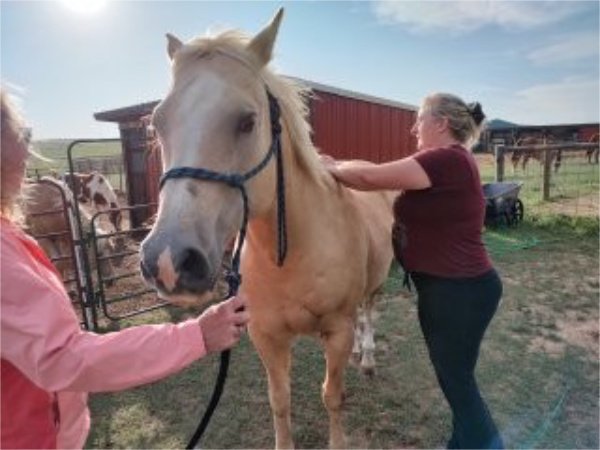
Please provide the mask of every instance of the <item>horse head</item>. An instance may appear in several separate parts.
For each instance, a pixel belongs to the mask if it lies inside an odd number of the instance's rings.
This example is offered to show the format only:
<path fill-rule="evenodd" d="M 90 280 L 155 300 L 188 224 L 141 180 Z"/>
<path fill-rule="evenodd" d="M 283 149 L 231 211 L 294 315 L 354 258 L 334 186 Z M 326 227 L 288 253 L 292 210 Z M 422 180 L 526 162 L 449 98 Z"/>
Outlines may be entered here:
<path fill-rule="evenodd" d="M 266 28 L 252 38 L 243 37 L 239 32 L 229 31 L 213 38 L 196 38 L 185 44 L 172 35 L 168 35 L 168 54 L 172 64 L 172 83 L 169 92 L 153 113 L 152 122 L 161 146 L 165 172 L 182 167 L 207 170 L 223 175 L 246 174 L 262 162 L 269 153 L 272 140 L 269 101 L 264 69 L 270 60 L 283 11 L 280 10 Z M 157 289 L 160 295 L 175 303 L 186 304 L 203 302 L 210 299 L 226 248 L 239 230 L 244 216 L 244 203 L 239 189 L 215 180 L 184 178 L 176 178 L 165 181 L 160 194 L 158 214 L 152 230 L 141 245 L 141 270 L 146 281 Z M 260 218 L 268 215 L 276 198 L 276 172 L 274 163 L 269 163 L 254 177 L 245 183 L 250 218 Z"/>

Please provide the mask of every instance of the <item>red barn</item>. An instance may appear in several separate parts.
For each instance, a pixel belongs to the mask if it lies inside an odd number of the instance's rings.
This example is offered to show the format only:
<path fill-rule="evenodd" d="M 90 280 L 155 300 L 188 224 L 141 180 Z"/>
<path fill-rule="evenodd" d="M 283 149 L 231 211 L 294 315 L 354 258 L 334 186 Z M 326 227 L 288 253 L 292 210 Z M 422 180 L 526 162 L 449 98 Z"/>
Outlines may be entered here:
<path fill-rule="evenodd" d="M 315 97 L 310 102 L 310 120 L 313 130 L 313 141 L 322 152 L 340 159 L 363 159 L 375 162 L 385 162 L 411 154 L 415 151 L 416 142 L 410 131 L 416 117 L 417 107 L 399 102 L 388 100 L 303 80 L 298 80 L 313 89 Z M 147 118 L 159 102 L 155 101 L 93 114 L 97 120 L 118 123 L 122 141 L 127 183 L 128 201 L 130 205 L 143 204 L 156 202 L 158 197 L 158 181 L 162 171 L 162 163 L 158 149 L 151 149 L 152 136 L 147 129 Z M 132 211 L 132 227 L 138 226 L 150 215 L 150 210 Z"/>

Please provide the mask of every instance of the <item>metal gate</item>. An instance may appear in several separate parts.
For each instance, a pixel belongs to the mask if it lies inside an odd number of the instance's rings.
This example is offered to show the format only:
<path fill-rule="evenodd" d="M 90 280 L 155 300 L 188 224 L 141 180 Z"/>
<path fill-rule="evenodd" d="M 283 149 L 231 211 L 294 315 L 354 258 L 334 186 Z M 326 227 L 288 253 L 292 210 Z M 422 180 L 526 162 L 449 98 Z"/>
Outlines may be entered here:
<path fill-rule="evenodd" d="M 62 274 L 62 280 L 79 316 L 82 327 L 91 330 L 99 329 L 99 318 L 103 316 L 112 321 L 116 321 L 167 306 L 168 302 L 158 299 L 154 289 L 149 288 L 142 282 L 138 263 L 139 244 L 152 227 L 145 224 L 130 226 L 125 229 L 112 231 L 103 231 L 100 222 L 116 210 L 123 214 L 150 217 L 157 211 L 157 203 L 152 203 L 109 209 L 91 214 L 80 206 L 75 195 L 78 191 L 74 176 L 81 160 L 89 160 L 90 155 L 83 155 L 82 159 L 74 157 L 75 150 L 80 150 L 84 144 L 110 143 L 121 142 L 121 139 L 83 139 L 70 142 L 67 149 L 68 173 L 67 185 L 73 193 L 73 198 L 68 198 L 63 186 L 54 179 L 56 173 L 47 179 L 42 178 L 38 170 L 35 174 L 36 182 L 44 185 L 44 189 L 55 189 L 58 195 L 52 198 L 60 198 L 60 208 L 27 214 L 28 220 L 60 214 L 64 216 L 65 229 L 45 234 L 28 233 L 42 244 L 45 240 L 52 241 L 46 245 L 46 249 L 62 248 L 65 253 L 48 255 L 59 271 L 68 267 Z M 117 239 L 126 244 L 118 251 L 104 252 L 102 248 L 109 248 L 106 243 Z M 117 261 L 127 261 L 123 268 L 118 266 Z M 101 269 L 107 266 L 112 267 L 110 272 Z"/>
<path fill-rule="evenodd" d="M 89 225 L 85 227 L 82 218 L 82 212 L 79 207 L 74 208 L 75 224 L 76 231 L 81 238 L 83 255 L 81 269 L 82 275 L 89 289 L 90 305 L 93 313 L 88 328 L 93 329 L 98 328 L 98 313 L 102 312 L 105 317 L 114 321 L 163 307 L 168 303 L 157 298 L 154 290 L 143 285 L 139 271 L 139 264 L 136 257 L 140 249 L 136 247 L 152 227 L 140 226 L 119 231 L 103 232 L 98 226 L 99 222 L 108 215 L 116 211 L 130 213 L 138 211 L 146 212 L 150 216 L 156 211 L 157 205 L 153 204 L 136 205 L 119 208 L 113 208 L 98 212 L 92 215 Z M 75 176 L 76 158 L 74 154 L 76 150 L 81 150 L 84 144 L 113 143 L 122 141 L 118 139 L 79 139 L 71 142 L 67 149 L 70 189 L 76 193 Z M 113 239 L 120 239 L 127 242 L 127 248 L 116 253 L 104 254 L 100 250 L 105 242 Z M 101 266 L 129 258 L 131 264 L 108 275 Z M 126 282 L 133 279 L 132 283 Z"/>
<path fill-rule="evenodd" d="M 65 270 L 61 275 L 62 280 L 78 314 L 82 326 L 87 329 L 92 329 L 97 321 L 93 290 L 89 280 L 85 275 L 86 271 L 85 266 L 87 260 L 85 242 L 82 238 L 76 223 L 74 210 L 76 209 L 66 197 L 63 189 L 51 180 L 41 178 L 36 181 L 47 189 L 55 190 L 58 194 L 61 204 L 59 208 L 42 211 L 28 214 L 30 220 L 57 215 L 64 215 L 65 229 L 45 234 L 30 233 L 30 235 L 43 245 L 45 240 L 55 244 L 57 239 L 67 240 L 69 250 L 68 254 L 48 255 L 52 263 L 56 265 L 61 262 L 71 263 L 72 271 Z M 58 246 L 59 251 L 62 246 Z"/>
<path fill-rule="evenodd" d="M 152 227 L 146 226 L 131 228 L 127 230 L 110 232 L 101 232 L 97 225 L 101 218 L 117 210 L 123 212 L 135 212 L 156 208 L 156 203 L 144 205 L 138 205 L 97 212 L 92 218 L 89 233 L 90 243 L 92 250 L 90 257 L 94 259 L 96 270 L 95 300 L 105 316 L 111 320 L 115 321 L 160 308 L 168 304 L 166 301 L 156 301 L 155 289 L 140 285 L 133 288 L 124 284 L 128 279 L 140 278 L 139 265 L 135 257 L 133 268 L 128 264 L 123 264 L 123 260 L 130 256 L 137 256 L 139 252 L 139 243 Z M 103 254 L 100 250 L 104 241 L 115 239 L 127 240 L 127 248 L 109 255 Z M 105 271 L 101 270 L 103 264 L 113 263 L 120 260 L 120 264 L 113 264 L 111 267 L 120 269 L 115 273 L 107 275 Z M 142 298 L 149 295 L 153 298 L 135 306 L 122 306 L 127 301 Z"/>

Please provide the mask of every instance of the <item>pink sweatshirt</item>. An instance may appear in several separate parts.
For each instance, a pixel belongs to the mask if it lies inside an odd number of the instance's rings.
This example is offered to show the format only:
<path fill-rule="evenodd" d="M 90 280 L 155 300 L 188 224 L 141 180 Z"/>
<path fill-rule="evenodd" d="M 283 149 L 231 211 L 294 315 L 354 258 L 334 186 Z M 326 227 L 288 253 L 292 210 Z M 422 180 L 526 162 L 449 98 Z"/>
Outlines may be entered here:
<path fill-rule="evenodd" d="M 63 284 L 39 246 L 14 225 L 2 218 L 1 225 L 1 357 L 2 361 L 1 408 L 1 433 L 0 448 L 47 448 L 50 444 L 63 449 L 82 448 L 89 432 L 89 413 L 87 405 L 87 392 L 93 392 L 121 390 L 157 380 L 180 370 L 206 354 L 201 331 L 197 319 L 175 324 L 139 326 L 112 333 L 100 334 L 82 331 Z"/>

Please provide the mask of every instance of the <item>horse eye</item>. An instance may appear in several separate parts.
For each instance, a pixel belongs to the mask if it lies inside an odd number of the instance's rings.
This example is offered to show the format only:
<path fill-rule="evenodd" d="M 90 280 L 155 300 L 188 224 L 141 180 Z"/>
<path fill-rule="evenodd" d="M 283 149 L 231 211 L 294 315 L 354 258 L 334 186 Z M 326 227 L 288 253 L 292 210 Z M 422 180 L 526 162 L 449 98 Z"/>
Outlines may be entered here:
<path fill-rule="evenodd" d="M 242 134 L 247 134 L 252 132 L 255 126 L 256 120 L 256 113 L 248 113 L 243 115 L 242 115 L 238 123 L 237 131 Z"/>

